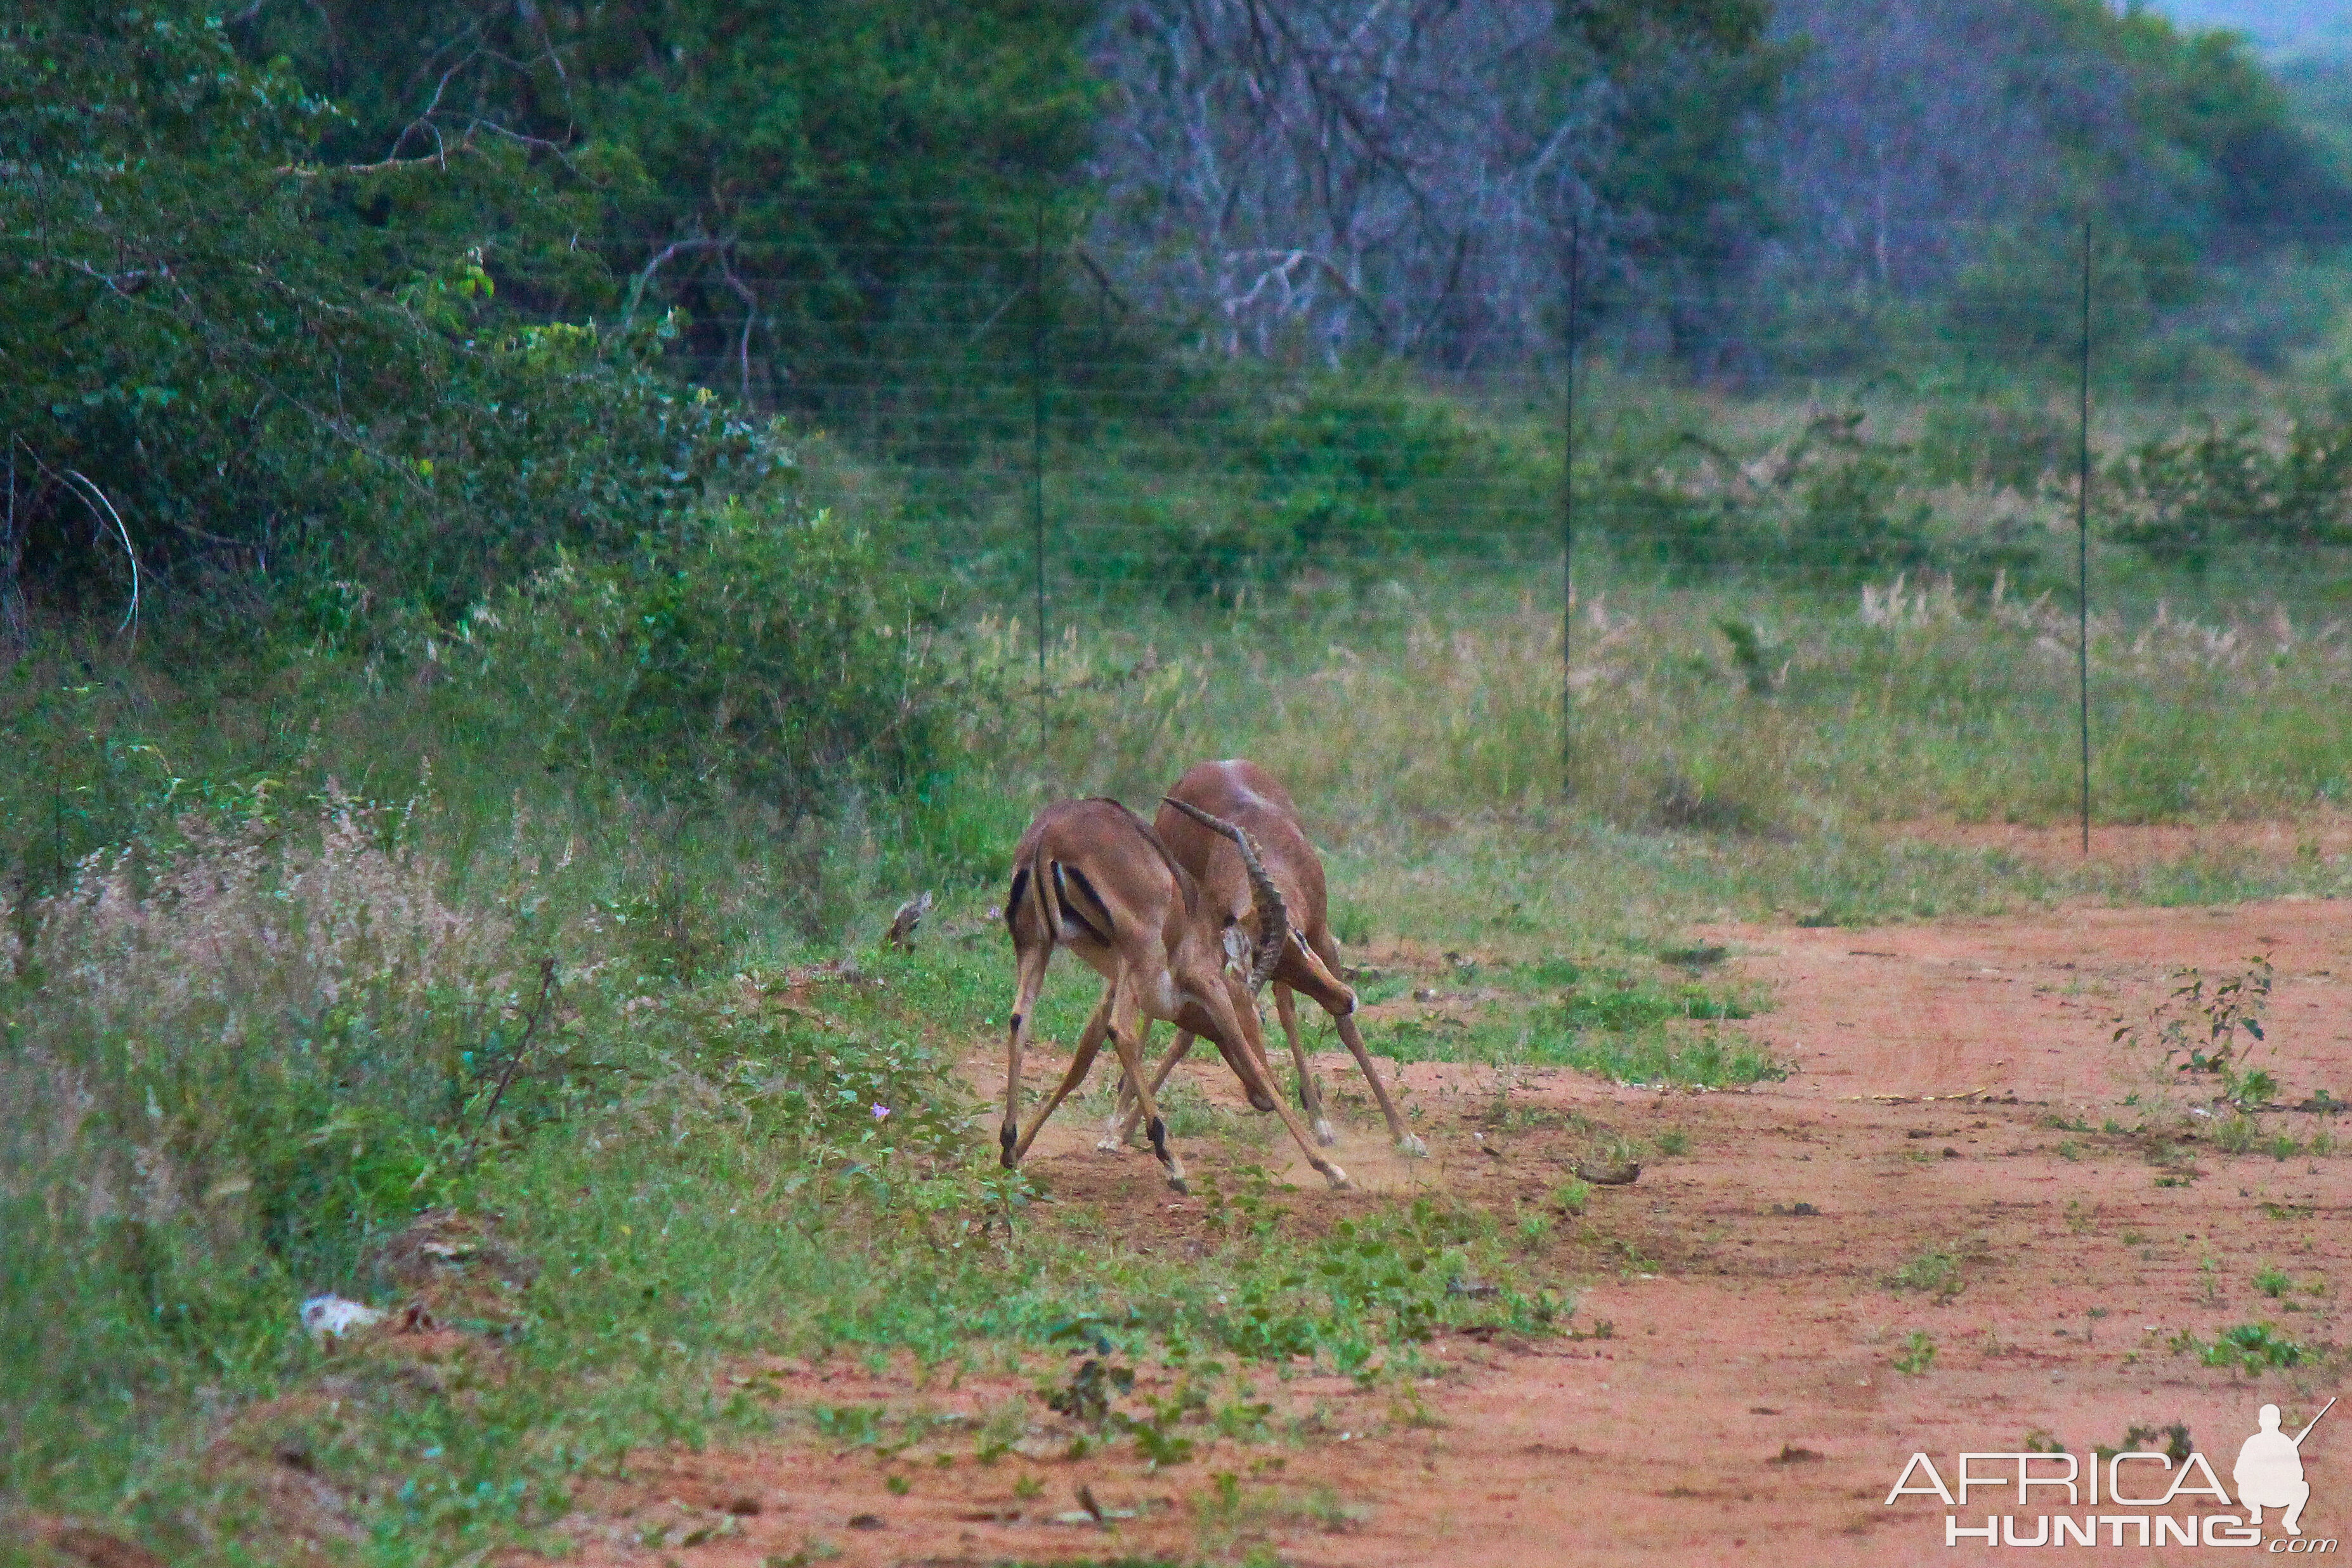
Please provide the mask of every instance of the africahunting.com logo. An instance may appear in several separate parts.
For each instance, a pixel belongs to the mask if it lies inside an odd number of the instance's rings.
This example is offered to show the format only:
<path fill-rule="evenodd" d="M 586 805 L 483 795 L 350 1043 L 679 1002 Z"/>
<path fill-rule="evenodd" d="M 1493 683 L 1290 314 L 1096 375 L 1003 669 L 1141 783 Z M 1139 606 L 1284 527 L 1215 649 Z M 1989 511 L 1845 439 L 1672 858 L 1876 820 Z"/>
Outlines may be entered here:
<path fill-rule="evenodd" d="M 1962 1452 L 1948 1478 L 1927 1454 L 1914 1453 L 1885 1500 L 1893 1507 L 1910 1498 L 1933 1498 L 1943 1505 L 1946 1546 L 2081 1546 L 2250 1548 L 2290 1555 L 2335 1554 L 2339 1542 L 2305 1534 L 2301 1524 L 2313 1489 L 2305 1474 L 2304 1441 L 2336 1402 L 2332 1399 L 2292 1437 L 2282 1428 L 2279 1406 L 2263 1405 L 2229 1473 L 2235 1498 L 2203 1454 L 2196 1451 L 2099 1451 L 2085 1461 L 2065 1451 Z M 1991 1501 L 2006 1510 L 1972 1513 Z"/>

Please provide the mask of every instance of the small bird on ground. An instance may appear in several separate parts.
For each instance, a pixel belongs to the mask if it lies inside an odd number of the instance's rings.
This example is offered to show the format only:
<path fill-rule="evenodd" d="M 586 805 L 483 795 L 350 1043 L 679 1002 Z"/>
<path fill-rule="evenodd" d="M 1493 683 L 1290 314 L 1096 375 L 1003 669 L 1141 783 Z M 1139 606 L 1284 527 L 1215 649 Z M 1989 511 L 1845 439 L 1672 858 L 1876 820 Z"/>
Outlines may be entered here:
<path fill-rule="evenodd" d="M 886 938 L 886 945 L 894 948 L 911 949 L 915 931 L 932 908 L 934 900 L 932 890 L 926 889 L 918 896 L 904 902 L 897 910 Z"/>

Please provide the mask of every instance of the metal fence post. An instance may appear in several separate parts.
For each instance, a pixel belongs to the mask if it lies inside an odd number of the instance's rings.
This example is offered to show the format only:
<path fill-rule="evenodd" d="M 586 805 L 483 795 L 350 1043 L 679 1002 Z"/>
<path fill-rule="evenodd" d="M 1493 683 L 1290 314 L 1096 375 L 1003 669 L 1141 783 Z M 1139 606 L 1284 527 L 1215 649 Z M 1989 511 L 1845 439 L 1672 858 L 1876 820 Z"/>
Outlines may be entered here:
<path fill-rule="evenodd" d="M 1563 592 L 1562 607 L 1561 791 L 1564 797 L 1573 793 L 1573 696 L 1571 650 L 1574 607 L 1573 579 L 1575 518 L 1576 398 L 1580 297 L 1580 212 L 1572 215 L 1568 265 L 1568 312 L 1566 327 L 1566 384 L 1563 422 L 1562 529 Z"/>
<path fill-rule="evenodd" d="M 2086 858 L 2090 851 L 2091 796 L 2090 765 L 2091 752 L 2088 691 L 2088 507 L 2091 479 L 2089 424 L 2090 396 L 2092 269 L 2092 222 L 2086 217 L 2082 230 L 2081 326 L 2078 374 L 2078 717 L 2081 849 Z"/>
<path fill-rule="evenodd" d="M 1032 388 L 1032 505 L 1034 530 L 1039 745 L 1041 759 L 1047 742 L 1046 531 L 1043 483 L 1045 451 L 1046 394 L 1045 377 L 1046 342 L 1044 255 L 1045 212 L 1042 195 L 1035 205 L 1031 272 L 1032 323 L 1030 366 Z"/>

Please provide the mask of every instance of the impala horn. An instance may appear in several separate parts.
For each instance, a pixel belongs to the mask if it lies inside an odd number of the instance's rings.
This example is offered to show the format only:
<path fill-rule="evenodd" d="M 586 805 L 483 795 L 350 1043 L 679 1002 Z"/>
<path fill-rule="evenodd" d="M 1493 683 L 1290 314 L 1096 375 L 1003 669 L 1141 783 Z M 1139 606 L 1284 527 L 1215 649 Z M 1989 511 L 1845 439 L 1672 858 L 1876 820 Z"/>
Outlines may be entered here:
<path fill-rule="evenodd" d="M 1257 905 L 1258 926 L 1253 966 L 1248 984 L 1253 994 L 1262 989 L 1279 966 L 1290 931 L 1286 904 L 1244 829 L 1181 800 L 1163 795 L 1164 801 L 1207 828 L 1231 840 L 1238 849 Z"/>

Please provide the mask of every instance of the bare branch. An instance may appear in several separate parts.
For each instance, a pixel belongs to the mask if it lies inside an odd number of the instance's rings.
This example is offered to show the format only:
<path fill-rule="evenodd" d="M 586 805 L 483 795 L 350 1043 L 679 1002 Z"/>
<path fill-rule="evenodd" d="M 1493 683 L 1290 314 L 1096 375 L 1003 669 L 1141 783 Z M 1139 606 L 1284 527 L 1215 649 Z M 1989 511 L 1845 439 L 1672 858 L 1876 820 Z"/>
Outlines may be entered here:
<path fill-rule="evenodd" d="M 131 574 L 131 599 L 124 620 L 118 627 L 118 635 L 129 629 L 134 637 L 140 605 L 141 583 L 137 552 L 119 511 L 99 486 L 77 470 L 65 469 L 66 477 L 79 483 L 85 492 L 82 499 L 100 522 L 110 519 L 124 548 Z M 102 516 L 98 512 L 100 505 L 105 509 Z"/>
<path fill-rule="evenodd" d="M 671 242 L 651 258 L 633 280 L 623 315 L 623 327 L 632 322 L 644 290 L 659 268 L 675 257 L 685 252 L 715 248 L 732 242 L 705 237 L 690 237 Z"/>

